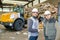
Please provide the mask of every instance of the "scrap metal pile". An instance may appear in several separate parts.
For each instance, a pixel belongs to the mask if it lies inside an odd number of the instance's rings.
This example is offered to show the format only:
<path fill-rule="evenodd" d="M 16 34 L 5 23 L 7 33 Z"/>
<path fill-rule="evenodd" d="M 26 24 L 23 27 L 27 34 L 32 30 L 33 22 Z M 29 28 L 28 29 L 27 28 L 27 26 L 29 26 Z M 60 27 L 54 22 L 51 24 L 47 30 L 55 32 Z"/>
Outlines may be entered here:
<path fill-rule="evenodd" d="M 27 10 L 29 13 L 31 12 L 32 8 L 35 8 L 33 7 L 38 8 L 40 15 L 42 12 L 42 15 L 44 11 L 49 10 L 53 13 L 57 13 L 57 7 L 58 9 L 57 5 L 54 5 L 47 2 L 48 3 L 44 3 L 38 4 L 32 7 L 28 7 Z"/>

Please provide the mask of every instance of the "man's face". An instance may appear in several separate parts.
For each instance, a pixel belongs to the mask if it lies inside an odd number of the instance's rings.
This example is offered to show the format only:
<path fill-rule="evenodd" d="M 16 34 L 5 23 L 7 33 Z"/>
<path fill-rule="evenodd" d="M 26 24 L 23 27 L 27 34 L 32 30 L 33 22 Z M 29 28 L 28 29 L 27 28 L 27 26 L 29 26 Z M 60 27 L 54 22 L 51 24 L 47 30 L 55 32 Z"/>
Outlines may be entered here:
<path fill-rule="evenodd" d="M 46 20 L 47 19 L 50 19 L 51 18 L 51 14 L 47 14 L 49 15 L 45 15 Z"/>
<path fill-rule="evenodd" d="M 38 12 L 32 12 L 32 16 L 38 17 L 36 16 L 38 16 Z"/>

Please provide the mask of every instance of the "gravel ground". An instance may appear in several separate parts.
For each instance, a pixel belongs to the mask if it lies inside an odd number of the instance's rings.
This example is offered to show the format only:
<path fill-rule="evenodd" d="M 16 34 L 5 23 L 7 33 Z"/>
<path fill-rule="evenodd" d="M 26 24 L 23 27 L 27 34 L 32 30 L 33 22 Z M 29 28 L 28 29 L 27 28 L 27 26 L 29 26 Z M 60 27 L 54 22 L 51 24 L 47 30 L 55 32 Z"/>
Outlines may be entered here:
<path fill-rule="evenodd" d="M 17 31 L 9 30 L 5 29 L 3 25 L 0 25 L 0 40 L 28 40 L 28 33 L 27 28 L 22 30 L 23 31 Z M 42 40 L 43 39 L 42 34 L 43 36 L 43 31 L 41 29 L 40 31 L 38 40 Z"/>
<path fill-rule="evenodd" d="M 17 31 L 9 30 L 5 29 L 3 25 L 0 25 L 0 40 L 28 40 L 28 33 L 27 28 L 22 30 L 23 31 Z M 38 40 L 44 40 L 43 31 L 43 29 L 40 29 Z M 56 40 L 60 40 L 60 27 L 57 26 L 56 29 L 57 27 L 57 35 Z"/>

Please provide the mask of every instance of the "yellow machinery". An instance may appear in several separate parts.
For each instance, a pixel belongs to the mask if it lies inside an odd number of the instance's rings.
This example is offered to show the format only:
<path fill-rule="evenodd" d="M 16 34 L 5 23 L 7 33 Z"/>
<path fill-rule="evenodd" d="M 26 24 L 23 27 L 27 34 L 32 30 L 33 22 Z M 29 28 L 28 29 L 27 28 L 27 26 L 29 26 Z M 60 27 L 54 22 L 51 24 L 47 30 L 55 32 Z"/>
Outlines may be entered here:
<path fill-rule="evenodd" d="M 16 6 L 13 8 L 13 12 L 9 12 L 1 14 L 0 17 L 0 24 L 4 25 L 7 29 L 11 29 L 18 30 L 22 30 L 22 29 L 24 26 L 25 21 L 24 16 L 24 7 L 22 6 Z"/>

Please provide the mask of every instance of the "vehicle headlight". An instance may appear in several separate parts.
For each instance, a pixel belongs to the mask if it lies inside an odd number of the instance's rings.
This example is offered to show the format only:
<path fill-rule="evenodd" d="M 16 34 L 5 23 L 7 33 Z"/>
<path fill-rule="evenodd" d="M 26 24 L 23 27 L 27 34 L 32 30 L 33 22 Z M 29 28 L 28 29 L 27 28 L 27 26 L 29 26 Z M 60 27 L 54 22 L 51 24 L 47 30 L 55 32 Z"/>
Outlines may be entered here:
<path fill-rule="evenodd" d="M 20 13 L 16 13 L 18 14 L 12 14 L 10 15 L 10 19 L 13 19 L 20 18 Z"/>
<path fill-rule="evenodd" d="M 15 18 L 15 14 L 11 14 L 10 17 L 10 19 L 14 19 Z"/>

